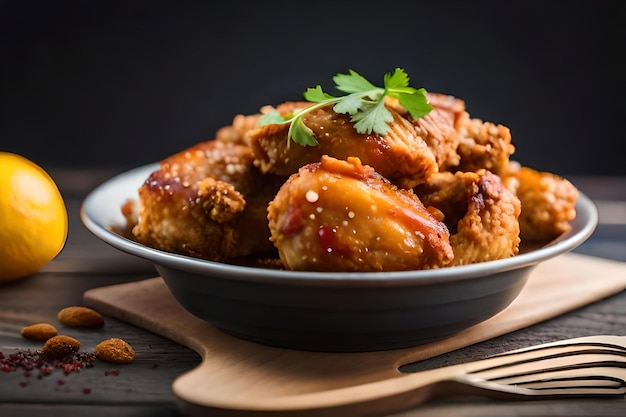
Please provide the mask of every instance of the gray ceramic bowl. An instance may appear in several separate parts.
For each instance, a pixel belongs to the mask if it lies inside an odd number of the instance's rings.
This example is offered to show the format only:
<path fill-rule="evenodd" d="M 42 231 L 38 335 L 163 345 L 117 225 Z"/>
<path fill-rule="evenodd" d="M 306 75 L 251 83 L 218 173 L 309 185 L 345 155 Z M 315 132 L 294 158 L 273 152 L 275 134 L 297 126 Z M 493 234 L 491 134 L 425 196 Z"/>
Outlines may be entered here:
<path fill-rule="evenodd" d="M 572 223 L 572 230 L 546 246 L 511 258 L 477 264 L 433 270 L 378 273 L 329 273 L 271 270 L 206 261 L 156 250 L 120 236 L 110 230 L 111 226 L 124 226 L 120 208 L 128 198 L 137 198 L 137 189 L 158 165 L 154 164 L 135 169 L 110 179 L 91 192 L 85 199 L 81 209 L 81 218 L 85 226 L 99 238 L 118 249 L 153 262 L 175 298 L 190 312 L 230 334 L 263 344 L 296 349 L 327 351 L 367 351 L 409 347 L 447 337 L 491 317 L 505 308 L 517 297 L 535 266 L 541 262 L 576 248 L 594 232 L 598 219 L 595 206 L 585 195 L 581 195 L 577 204 L 577 217 Z"/>

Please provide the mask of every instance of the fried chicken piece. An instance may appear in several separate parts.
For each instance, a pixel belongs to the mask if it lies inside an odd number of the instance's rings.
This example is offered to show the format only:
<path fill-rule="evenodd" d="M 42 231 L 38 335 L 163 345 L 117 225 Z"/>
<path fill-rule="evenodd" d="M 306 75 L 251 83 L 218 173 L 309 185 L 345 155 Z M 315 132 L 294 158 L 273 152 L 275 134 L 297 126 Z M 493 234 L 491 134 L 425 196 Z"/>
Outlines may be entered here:
<path fill-rule="evenodd" d="M 356 157 L 350 157 L 345 161 L 322 155 L 321 161 L 304 166 L 287 180 L 268 207 L 268 217 L 272 240 L 278 249 L 280 257 L 286 267 L 293 270 L 330 271 L 357 271 L 361 272 L 428 269 L 446 266 L 452 259 L 453 253 L 449 241 L 448 231 L 441 221 L 442 215 L 438 210 L 425 207 L 412 191 L 399 189 Z"/>
<path fill-rule="evenodd" d="M 217 131 L 215 139 L 219 141 L 232 142 L 249 146 L 250 141 L 247 133 L 258 126 L 258 122 L 263 113 L 257 113 L 249 115 L 239 114 L 234 117 L 232 122 L 230 125 L 224 126 Z M 264 111 L 271 111 L 269 107 Z"/>
<path fill-rule="evenodd" d="M 540 172 L 530 168 L 521 166 L 510 173 L 504 180 L 507 187 L 516 193 L 521 202 L 520 228 L 522 241 L 549 241 L 572 229 L 570 223 L 576 216 L 576 203 L 579 193 L 576 187 L 568 180 L 550 172 Z"/>
<path fill-rule="evenodd" d="M 154 171 L 139 189 L 139 210 L 136 224 L 132 229 L 132 235 L 136 241 L 151 247 L 175 253 L 211 260 L 223 260 L 273 251 L 266 216 L 266 208 L 285 178 L 261 175 L 253 165 L 254 156 L 249 146 L 218 140 L 212 140 L 200 143 L 163 160 L 158 170 Z"/>
<path fill-rule="evenodd" d="M 427 92 L 427 97 L 429 104 L 435 108 L 447 112 L 453 120 L 455 127 L 458 122 L 466 113 L 466 108 L 465 101 L 454 96 L 440 93 Z"/>
<path fill-rule="evenodd" d="M 466 113 L 461 117 L 457 123 L 457 128 L 461 135 L 457 151 L 460 157 L 459 163 L 455 170 L 467 172 L 472 172 L 481 169 L 486 169 L 501 177 L 507 174 L 509 170 L 509 161 L 510 157 L 515 151 L 515 147 L 511 142 L 512 138 L 509 128 L 503 125 L 490 122 L 485 122 L 476 118 L 472 118 Z"/>
<path fill-rule="evenodd" d="M 450 231 L 450 240 L 454 253 L 454 258 L 450 265 L 462 265 L 500 259 L 513 256 L 519 253 L 520 231 L 518 220 L 521 208 L 520 201 L 513 192 L 506 188 L 499 177 L 487 170 L 482 169 L 476 172 L 444 172 L 436 174 L 426 183 L 417 187 L 415 191 L 425 205 L 436 207 L 444 213 L 444 221 Z"/>
<path fill-rule="evenodd" d="M 417 133 L 410 121 L 403 117 L 393 107 L 388 107 L 393 117 L 386 135 L 356 133 L 349 115 L 335 113 L 331 106 L 326 106 L 302 115 L 303 123 L 312 130 L 318 142 L 316 146 L 304 147 L 287 140 L 289 124 L 270 124 L 251 130 L 249 134 L 251 145 L 256 157 L 256 164 L 263 173 L 271 172 L 281 175 L 290 175 L 297 172 L 299 168 L 307 164 L 319 161 L 324 154 L 340 159 L 345 159 L 352 156 L 357 157 L 365 164 L 371 166 L 379 173 L 393 182 L 402 181 L 403 187 L 415 185 L 423 181 L 438 170 L 437 162 L 435 156 L 424 140 Z M 292 102 L 276 107 L 281 114 L 288 113 L 300 107 L 312 104 Z"/>
<path fill-rule="evenodd" d="M 432 107 L 431 111 L 423 117 L 416 119 L 412 118 L 409 112 L 400 105 L 397 99 L 386 98 L 386 103 L 395 109 L 404 117 L 411 121 L 415 126 L 418 136 L 424 140 L 435 156 L 439 171 L 453 170 L 459 165 L 460 157 L 457 151 L 460 141 L 461 135 L 458 129 L 458 124 L 466 114 L 464 101 L 453 96 L 437 93 L 427 92 L 427 98 Z"/>

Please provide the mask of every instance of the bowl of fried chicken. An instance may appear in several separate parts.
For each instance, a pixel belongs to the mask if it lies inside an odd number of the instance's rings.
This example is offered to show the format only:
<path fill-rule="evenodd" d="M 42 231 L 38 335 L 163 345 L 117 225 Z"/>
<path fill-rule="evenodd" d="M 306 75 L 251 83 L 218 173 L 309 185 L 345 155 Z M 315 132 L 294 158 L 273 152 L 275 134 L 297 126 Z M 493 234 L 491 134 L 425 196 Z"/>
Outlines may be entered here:
<path fill-rule="evenodd" d="M 117 249 L 152 261 L 173 295 L 187 311 L 236 337 L 276 347 L 321 351 L 368 351 L 408 347 L 446 338 L 498 314 L 517 297 L 537 264 L 576 248 L 590 236 L 598 223 L 595 205 L 568 180 L 556 174 L 532 169 L 512 159 L 515 148 L 507 126 L 471 117 L 464 100 L 454 96 L 409 87 L 407 74 L 398 69 L 385 75 L 385 88 L 377 88 L 355 72 L 337 75 L 335 83 L 344 96 L 333 97 L 318 87 L 308 90 L 304 100 L 263 106 L 256 114 L 240 114 L 209 139 L 156 162 L 113 177 L 92 191 L 81 206 L 81 220 L 92 233 Z"/>

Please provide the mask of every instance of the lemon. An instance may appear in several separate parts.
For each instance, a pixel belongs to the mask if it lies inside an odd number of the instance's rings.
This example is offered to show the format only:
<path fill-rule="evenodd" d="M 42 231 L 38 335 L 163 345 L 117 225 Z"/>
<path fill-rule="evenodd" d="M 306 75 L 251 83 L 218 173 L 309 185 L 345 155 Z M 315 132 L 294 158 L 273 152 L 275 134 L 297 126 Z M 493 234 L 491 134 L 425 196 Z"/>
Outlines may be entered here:
<path fill-rule="evenodd" d="M 67 211 L 63 198 L 54 181 L 41 167 L 28 159 L 16 154 L 0 151 L 0 282 L 12 281 L 32 275 L 54 258 L 62 249 L 66 242 L 68 230 L 68 220 Z"/>

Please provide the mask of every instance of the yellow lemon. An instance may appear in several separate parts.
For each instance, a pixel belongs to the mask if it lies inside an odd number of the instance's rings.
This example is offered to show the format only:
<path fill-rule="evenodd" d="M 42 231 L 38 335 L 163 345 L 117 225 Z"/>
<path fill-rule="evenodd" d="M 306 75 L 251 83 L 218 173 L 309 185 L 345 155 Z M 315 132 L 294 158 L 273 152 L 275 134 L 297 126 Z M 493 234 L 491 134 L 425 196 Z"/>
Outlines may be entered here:
<path fill-rule="evenodd" d="M 68 220 L 66 207 L 61 194 L 52 178 L 40 166 L 21 156 L 12 153 L 0 152 L 0 282 L 6 282 L 26 277 L 36 272 L 55 257 L 62 249 L 66 241 L 68 230 Z"/>

